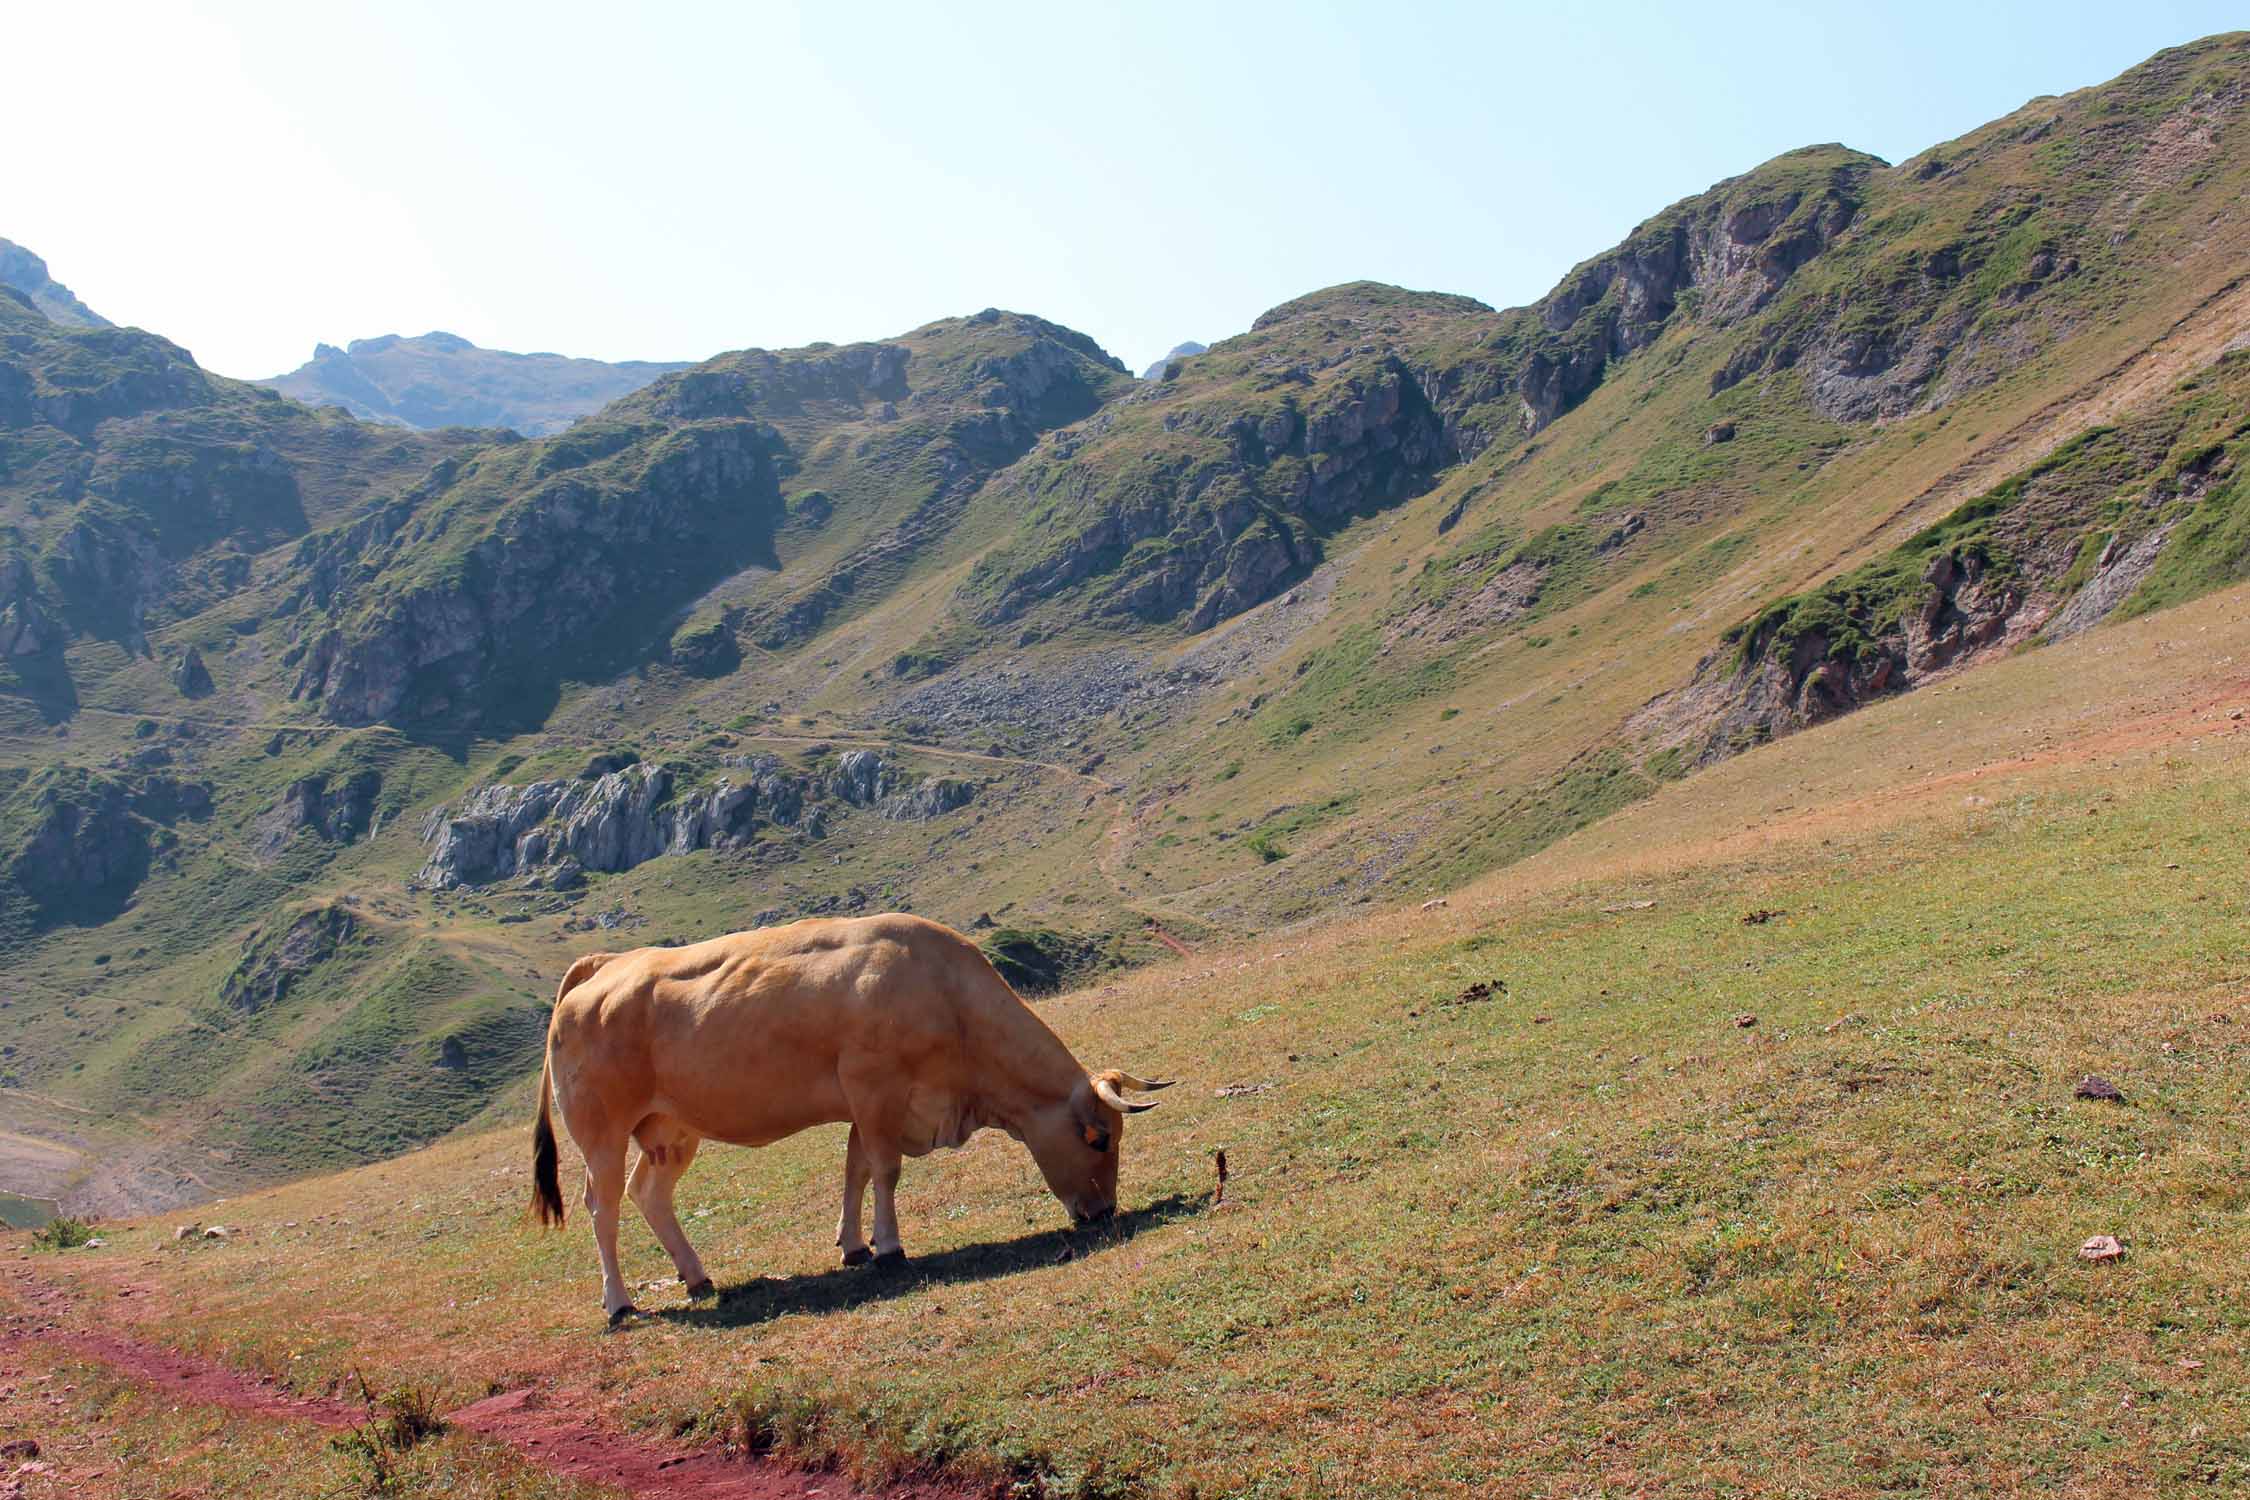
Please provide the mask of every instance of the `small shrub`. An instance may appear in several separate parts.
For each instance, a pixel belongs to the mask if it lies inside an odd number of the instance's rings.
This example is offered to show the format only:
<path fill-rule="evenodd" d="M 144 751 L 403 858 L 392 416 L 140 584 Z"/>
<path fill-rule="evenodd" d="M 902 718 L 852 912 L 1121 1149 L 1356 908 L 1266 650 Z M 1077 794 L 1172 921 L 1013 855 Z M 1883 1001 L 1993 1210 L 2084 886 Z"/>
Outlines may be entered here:
<path fill-rule="evenodd" d="M 57 1251 L 84 1246 L 93 1236 L 93 1226 L 89 1221 L 73 1217 L 63 1216 L 54 1219 L 33 1234 L 32 1245 L 37 1249 Z"/>
<path fill-rule="evenodd" d="M 382 1414 L 374 1426 L 385 1444 L 396 1451 L 405 1451 L 444 1431 L 438 1394 L 433 1387 L 413 1385 L 395 1387 L 384 1395 L 378 1404 Z"/>

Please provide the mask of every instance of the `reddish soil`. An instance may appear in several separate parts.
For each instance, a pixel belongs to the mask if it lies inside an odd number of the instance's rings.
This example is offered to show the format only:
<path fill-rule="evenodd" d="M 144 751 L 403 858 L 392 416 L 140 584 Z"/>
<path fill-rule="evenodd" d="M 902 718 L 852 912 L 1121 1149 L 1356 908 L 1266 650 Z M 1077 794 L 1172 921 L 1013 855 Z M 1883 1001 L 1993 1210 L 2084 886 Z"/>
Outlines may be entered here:
<path fill-rule="evenodd" d="M 574 1414 L 570 1393 L 528 1387 L 496 1395 L 445 1414 L 446 1424 L 506 1445 L 528 1461 L 559 1474 L 613 1485 L 650 1500 L 962 1500 L 979 1492 L 966 1487 L 916 1484 L 870 1492 L 835 1475 L 807 1473 L 713 1447 L 668 1449 L 588 1424 Z M 342 1429 L 364 1423 L 370 1415 L 364 1406 L 331 1399 L 295 1396 L 264 1378 L 143 1342 L 87 1328 L 67 1293 L 20 1267 L 8 1277 L 7 1290 L 18 1304 L 0 1322 L 0 1352 L 37 1341 L 102 1363 L 177 1400 Z"/>
<path fill-rule="evenodd" d="M 1148 925 L 1147 932 L 1150 937 L 1181 957 L 1194 957 L 1193 950 L 1179 939 L 1152 921 Z"/>

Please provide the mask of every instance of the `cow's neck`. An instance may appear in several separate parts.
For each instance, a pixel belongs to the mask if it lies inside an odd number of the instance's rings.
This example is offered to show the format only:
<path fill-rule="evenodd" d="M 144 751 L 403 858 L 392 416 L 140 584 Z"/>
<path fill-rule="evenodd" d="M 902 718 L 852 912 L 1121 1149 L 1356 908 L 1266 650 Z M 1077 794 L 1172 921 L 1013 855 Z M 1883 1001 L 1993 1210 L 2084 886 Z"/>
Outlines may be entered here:
<path fill-rule="evenodd" d="M 1019 1135 L 1023 1122 L 1036 1112 L 1067 1098 L 1086 1074 L 1067 1047 L 1025 1003 L 1009 992 L 990 1004 L 973 1007 L 970 1019 L 969 1053 L 979 1066 L 978 1096 L 974 1107 L 983 1122 Z"/>

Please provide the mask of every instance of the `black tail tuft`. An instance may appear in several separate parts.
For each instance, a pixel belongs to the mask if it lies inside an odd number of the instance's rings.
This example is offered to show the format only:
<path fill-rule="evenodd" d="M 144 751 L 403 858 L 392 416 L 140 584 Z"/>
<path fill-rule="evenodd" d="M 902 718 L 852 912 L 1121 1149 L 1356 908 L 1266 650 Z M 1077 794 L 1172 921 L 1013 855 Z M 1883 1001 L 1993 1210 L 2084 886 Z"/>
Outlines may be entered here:
<path fill-rule="evenodd" d="M 559 1185 L 558 1150 L 555 1136 L 548 1120 L 542 1117 L 535 1129 L 533 1160 L 534 1182 L 534 1207 L 542 1225 L 560 1226 L 564 1221 L 564 1205 Z"/>
<path fill-rule="evenodd" d="M 559 1183 L 559 1152 L 551 1121 L 550 1067 L 543 1066 L 540 1084 L 541 1093 L 540 1106 L 534 1129 L 533 1152 L 533 1210 L 542 1225 L 560 1226 L 564 1223 L 565 1211 Z"/>

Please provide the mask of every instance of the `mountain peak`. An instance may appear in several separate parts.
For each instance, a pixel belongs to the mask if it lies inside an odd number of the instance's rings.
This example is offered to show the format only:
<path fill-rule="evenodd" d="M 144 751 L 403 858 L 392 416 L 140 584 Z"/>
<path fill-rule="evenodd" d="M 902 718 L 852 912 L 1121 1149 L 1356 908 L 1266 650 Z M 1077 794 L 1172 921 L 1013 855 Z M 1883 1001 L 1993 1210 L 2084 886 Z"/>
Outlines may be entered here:
<path fill-rule="evenodd" d="M 1141 379 L 1153 380 L 1162 378 L 1170 367 L 1176 362 L 1209 351 L 1206 344 L 1191 340 L 1176 345 L 1161 358 L 1142 371 Z"/>
<path fill-rule="evenodd" d="M 437 329 L 419 336 L 388 334 L 352 341 L 344 348 L 321 342 L 309 364 L 259 383 L 309 404 L 340 406 L 362 419 L 422 429 L 452 426 L 511 428 L 530 437 L 553 433 L 668 372 L 688 368 L 684 363 L 618 362 L 483 349 L 461 336 Z"/>
<path fill-rule="evenodd" d="M 21 292 L 34 307 L 55 323 L 73 327 L 95 328 L 112 326 L 108 320 L 93 312 L 67 287 L 54 280 L 42 258 L 15 242 L 0 238 L 0 283 Z"/>

